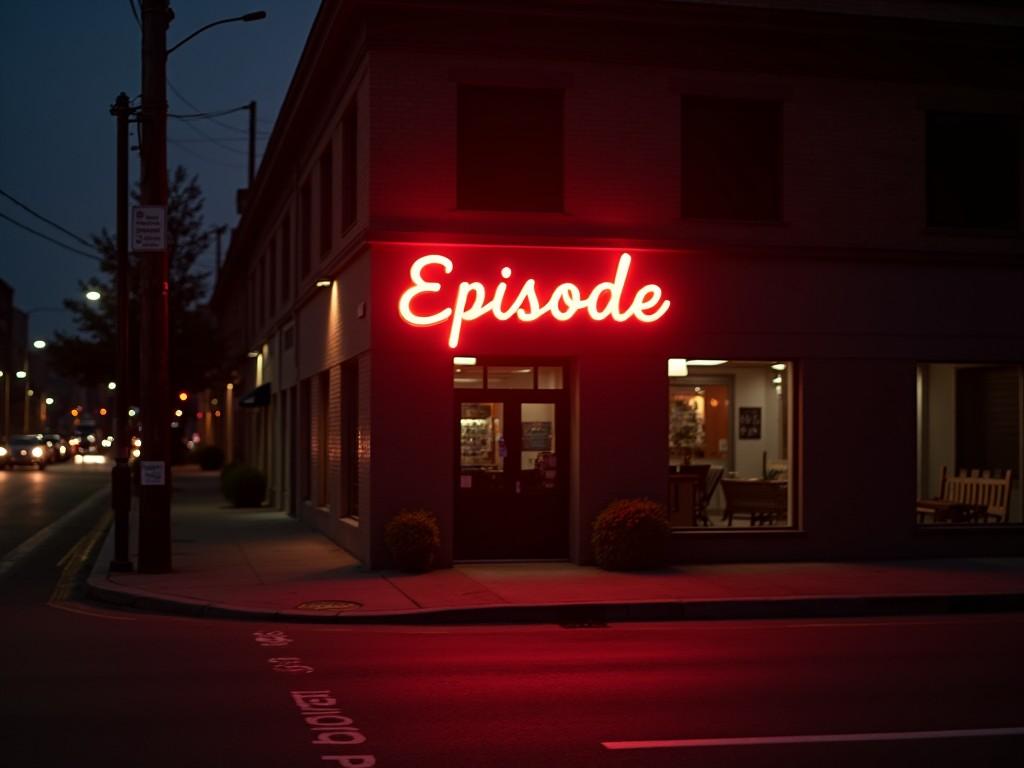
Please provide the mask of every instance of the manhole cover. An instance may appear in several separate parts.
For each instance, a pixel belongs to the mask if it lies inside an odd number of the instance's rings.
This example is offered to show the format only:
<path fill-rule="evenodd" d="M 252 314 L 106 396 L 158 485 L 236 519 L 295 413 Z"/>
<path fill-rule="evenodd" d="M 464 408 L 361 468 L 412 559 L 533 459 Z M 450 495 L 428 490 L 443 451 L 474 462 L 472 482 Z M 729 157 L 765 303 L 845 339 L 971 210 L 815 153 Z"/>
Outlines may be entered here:
<path fill-rule="evenodd" d="M 358 602 L 339 600 L 315 600 L 301 603 L 296 607 L 301 610 L 344 611 L 356 609 L 363 606 Z"/>

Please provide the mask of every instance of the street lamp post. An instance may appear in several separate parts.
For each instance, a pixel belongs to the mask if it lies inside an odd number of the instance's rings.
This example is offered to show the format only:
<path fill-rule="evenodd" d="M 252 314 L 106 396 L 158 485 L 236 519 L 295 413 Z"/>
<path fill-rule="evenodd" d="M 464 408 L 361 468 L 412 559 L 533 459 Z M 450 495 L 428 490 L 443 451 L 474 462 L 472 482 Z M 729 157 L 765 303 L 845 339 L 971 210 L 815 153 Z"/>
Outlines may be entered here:
<path fill-rule="evenodd" d="M 168 255 L 165 231 L 158 249 L 142 254 L 141 380 L 143 435 L 140 480 L 140 499 L 138 565 L 141 572 L 158 573 L 171 571 L 170 499 L 169 486 L 169 434 L 166 411 L 168 395 Z M 142 0 L 142 102 L 140 118 L 142 136 L 140 204 L 163 210 L 165 223 L 168 191 L 166 164 L 166 32 L 172 17 L 168 0 Z"/>
<path fill-rule="evenodd" d="M 116 154 L 117 170 L 116 188 L 117 308 L 117 348 L 116 380 L 123 384 L 117 389 L 114 408 L 115 440 L 115 463 L 111 476 L 111 500 L 114 523 L 114 556 L 109 566 L 112 571 L 126 572 L 134 569 L 130 557 L 131 468 L 129 464 L 130 438 L 128 408 L 128 388 L 124 384 L 128 380 L 129 362 L 129 333 L 128 226 L 129 120 L 132 111 L 127 94 L 120 92 L 111 111 L 117 118 Z"/>
<path fill-rule="evenodd" d="M 171 571 L 171 549 L 169 476 L 170 436 L 167 409 L 169 401 L 168 365 L 168 255 L 165 231 L 162 243 L 142 256 L 142 398 L 143 440 L 140 479 L 139 568 L 141 572 L 159 573 Z M 142 0 L 142 104 L 141 109 L 142 145 L 140 195 L 142 205 L 162 210 L 165 223 L 168 192 L 166 161 L 167 139 L 166 62 L 168 55 L 208 28 L 235 21 L 249 22 L 265 18 L 264 11 L 212 22 L 198 29 L 168 49 L 166 39 L 167 29 L 173 17 L 167 0 Z"/>

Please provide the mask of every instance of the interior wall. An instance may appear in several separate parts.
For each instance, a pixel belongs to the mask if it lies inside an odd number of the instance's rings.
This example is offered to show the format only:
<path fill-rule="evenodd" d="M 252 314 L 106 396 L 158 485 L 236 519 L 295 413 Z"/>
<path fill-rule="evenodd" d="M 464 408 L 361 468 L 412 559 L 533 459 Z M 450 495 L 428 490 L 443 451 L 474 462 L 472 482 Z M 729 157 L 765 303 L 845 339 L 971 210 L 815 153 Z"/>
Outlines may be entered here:
<path fill-rule="evenodd" d="M 771 380 L 776 372 L 766 365 L 763 370 L 759 368 L 738 368 L 731 371 L 734 379 L 733 415 L 736 476 L 741 478 L 761 477 L 763 456 L 767 453 L 767 462 L 781 460 L 782 436 L 779 429 L 781 402 L 782 398 L 777 394 Z M 740 407 L 761 407 L 761 439 L 740 439 L 738 426 Z"/>
<path fill-rule="evenodd" d="M 927 467 L 927 497 L 937 497 L 940 492 L 941 469 L 944 465 L 951 474 L 955 469 L 955 365 L 928 364 L 926 368 L 925 379 L 927 383 L 926 394 L 927 443 L 922 448 L 923 458 Z"/>

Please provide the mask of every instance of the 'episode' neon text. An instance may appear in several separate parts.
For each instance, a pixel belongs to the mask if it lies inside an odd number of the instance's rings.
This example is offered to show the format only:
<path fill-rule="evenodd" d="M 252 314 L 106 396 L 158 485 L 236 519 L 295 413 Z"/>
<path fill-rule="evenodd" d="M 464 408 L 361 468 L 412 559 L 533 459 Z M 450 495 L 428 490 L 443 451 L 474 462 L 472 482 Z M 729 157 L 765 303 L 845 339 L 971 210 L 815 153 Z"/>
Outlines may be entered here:
<path fill-rule="evenodd" d="M 414 308 L 422 294 L 441 293 L 443 284 L 424 278 L 424 270 L 439 267 L 445 276 L 453 273 L 454 265 L 450 258 L 437 254 L 424 255 L 411 264 L 409 273 L 412 284 L 400 297 L 399 313 L 406 322 L 415 326 L 431 326 L 450 321 L 448 344 L 453 350 L 458 345 L 463 325 L 489 314 L 501 322 L 515 318 L 524 322 L 532 322 L 549 314 L 558 321 L 567 321 L 583 310 L 595 321 L 611 320 L 621 323 L 633 318 L 641 322 L 650 323 L 662 317 L 670 307 L 670 301 L 664 298 L 661 286 L 646 284 L 637 289 L 628 305 L 624 308 L 626 284 L 632 259 L 629 253 L 621 253 L 613 281 L 598 282 L 588 293 L 572 282 L 559 283 L 542 303 L 534 278 L 525 279 L 514 299 L 509 300 L 509 283 L 513 271 L 505 265 L 500 271 L 502 279 L 491 292 L 483 283 L 462 281 L 458 283 L 454 304 L 431 314 L 424 314 Z"/>

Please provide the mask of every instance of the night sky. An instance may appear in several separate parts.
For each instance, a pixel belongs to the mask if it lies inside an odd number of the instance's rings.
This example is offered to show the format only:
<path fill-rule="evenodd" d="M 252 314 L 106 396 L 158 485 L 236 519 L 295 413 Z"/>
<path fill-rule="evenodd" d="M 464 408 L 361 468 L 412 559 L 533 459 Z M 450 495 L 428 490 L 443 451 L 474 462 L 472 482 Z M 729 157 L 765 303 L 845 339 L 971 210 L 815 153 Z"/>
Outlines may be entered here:
<path fill-rule="evenodd" d="M 83 238 L 115 224 L 115 121 L 108 109 L 122 89 L 132 98 L 140 93 L 140 33 L 128 0 L 106 0 L 102 2 L 6 0 L 0 4 L 0 189 Z M 257 164 L 288 87 L 319 4 L 318 0 L 179 0 L 171 3 L 176 16 L 168 32 L 168 48 L 207 22 L 264 9 L 269 17 L 259 22 L 225 24 L 206 31 L 172 54 L 168 63 L 168 87 L 169 112 L 195 113 L 182 96 L 202 111 L 219 111 L 257 100 Z M 181 164 L 198 175 L 206 197 L 206 225 L 236 224 L 235 190 L 246 185 L 247 111 L 208 121 L 168 121 L 168 167 Z M 95 275 L 96 262 L 54 246 L 0 218 L 0 277 L 13 286 L 18 308 L 59 307 L 63 298 L 79 295 L 77 281 Z M 38 311 L 30 315 L 29 338 L 50 338 L 54 330 L 73 330 L 69 312 Z M 84 251 L 81 245 L 0 196 L 0 213 Z M 137 181 L 137 153 L 132 152 L 131 182 Z M 214 255 L 212 246 L 205 263 L 212 269 Z"/>

